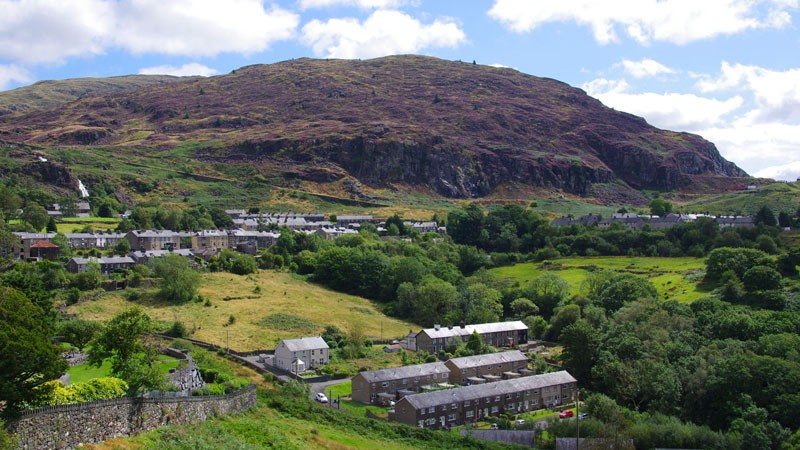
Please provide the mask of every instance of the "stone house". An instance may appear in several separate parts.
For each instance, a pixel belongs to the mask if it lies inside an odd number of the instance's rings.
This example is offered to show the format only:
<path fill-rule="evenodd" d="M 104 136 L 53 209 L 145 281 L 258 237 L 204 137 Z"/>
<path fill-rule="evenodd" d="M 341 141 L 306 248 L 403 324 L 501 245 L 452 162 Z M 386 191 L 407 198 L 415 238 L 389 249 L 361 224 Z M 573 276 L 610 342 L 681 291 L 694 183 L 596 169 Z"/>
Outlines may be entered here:
<path fill-rule="evenodd" d="M 522 321 L 512 321 L 508 322 L 502 322 L 479 324 L 442 327 L 438 325 L 421 331 L 415 337 L 416 351 L 425 351 L 436 354 L 447 346 L 447 341 L 452 338 L 459 338 L 466 341 L 473 332 L 477 332 L 482 337 L 484 344 L 496 347 L 511 347 L 521 344 L 527 343 L 527 336 L 528 328 Z"/>
<path fill-rule="evenodd" d="M 445 362 L 450 374 L 449 383 L 461 385 L 472 383 L 472 379 L 482 378 L 488 381 L 504 378 L 520 377 L 520 370 L 527 369 L 528 361 L 527 356 L 518 350 L 456 358 L 452 358 Z"/>
<path fill-rule="evenodd" d="M 203 230 L 192 234 L 191 239 L 191 249 L 201 251 L 210 250 L 217 250 L 230 247 L 229 240 L 229 236 L 226 231 L 216 230 Z"/>
<path fill-rule="evenodd" d="M 50 260 L 55 260 L 58 258 L 60 251 L 60 247 L 47 240 L 39 240 L 32 244 L 29 249 L 29 261 Z"/>
<path fill-rule="evenodd" d="M 329 363 L 329 348 L 327 344 L 320 336 L 283 340 L 276 346 L 272 363 L 277 367 L 284 370 L 296 373 L 300 373 L 310 369 L 315 369 Z"/>
<path fill-rule="evenodd" d="M 163 230 L 133 230 L 127 233 L 126 238 L 129 242 L 132 251 L 167 250 L 175 250 L 181 248 L 181 234 L 175 231 Z"/>
<path fill-rule="evenodd" d="M 394 416 L 389 416 L 399 422 L 424 428 L 448 428 L 474 422 L 488 416 L 496 416 L 502 413 L 514 414 L 555 406 L 574 401 L 577 388 L 577 380 L 565 371 L 556 372 L 475 385 L 405 396 L 396 403 Z"/>
<path fill-rule="evenodd" d="M 385 403 L 389 400 L 394 400 L 404 395 L 421 391 L 422 387 L 439 383 L 449 383 L 449 370 L 443 361 L 430 363 L 360 372 L 352 380 L 352 400 L 366 404 Z"/>
<path fill-rule="evenodd" d="M 228 236 L 229 248 L 236 250 L 243 253 L 255 254 L 258 249 L 265 249 L 274 246 L 280 236 L 279 233 L 264 231 L 251 231 L 238 229 L 228 231 Z"/>
<path fill-rule="evenodd" d="M 73 273 L 80 273 L 86 271 L 90 262 L 96 262 L 99 264 L 101 273 L 108 274 L 118 271 L 125 270 L 136 264 L 134 260 L 128 256 L 116 256 L 114 257 L 86 258 L 74 257 L 69 260 L 66 266 L 67 271 Z"/>
<path fill-rule="evenodd" d="M 39 233 L 17 232 L 12 233 L 18 238 L 13 247 L 13 254 L 24 261 L 28 261 L 31 256 L 31 246 L 37 242 L 44 240 L 49 240 L 55 237 L 55 233 Z"/>

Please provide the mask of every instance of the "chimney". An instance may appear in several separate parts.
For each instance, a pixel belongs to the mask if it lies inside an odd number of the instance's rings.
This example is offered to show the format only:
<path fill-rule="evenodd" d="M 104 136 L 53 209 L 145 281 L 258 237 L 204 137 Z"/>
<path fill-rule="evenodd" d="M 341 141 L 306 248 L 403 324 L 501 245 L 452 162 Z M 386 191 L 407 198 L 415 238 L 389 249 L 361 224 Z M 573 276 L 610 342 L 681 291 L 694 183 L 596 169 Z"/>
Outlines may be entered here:
<path fill-rule="evenodd" d="M 434 324 L 434 329 L 437 331 L 439 331 L 441 327 L 441 325 L 439 324 Z"/>
<path fill-rule="evenodd" d="M 460 322 L 460 328 L 463 329 L 465 328 L 465 322 L 461 321 L 463 322 Z"/>
<path fill-rule="evenodd" d="M 449 324 L 448 327 L 449 330 L 452 330 L 453 329 L 453 325 L 451 324 Z"/>

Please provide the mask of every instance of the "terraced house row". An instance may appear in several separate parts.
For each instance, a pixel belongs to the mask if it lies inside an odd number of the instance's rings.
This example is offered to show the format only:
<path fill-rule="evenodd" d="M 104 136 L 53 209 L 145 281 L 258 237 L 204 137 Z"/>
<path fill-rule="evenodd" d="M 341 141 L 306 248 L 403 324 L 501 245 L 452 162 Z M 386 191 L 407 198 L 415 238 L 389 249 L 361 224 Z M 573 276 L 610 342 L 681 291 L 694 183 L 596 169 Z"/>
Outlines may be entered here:
<path fill-rule="evenodd" d="M 445 385 L 479 384 L 528 375 L 534 373 L 527 368 L 528 358 L 521 351 L 510 351 L 456 358 L 452 358 L 446 361 L 361 372 L 352 379 L 352 399 L 365 404 L 386 404 L 390 401 L 399 399 L 406 395 L 410 395 L 427 390 L 438 389 Z"/>
<path fill-rule="evenodd" d="M 489 416 L 496 416 L 503 413 L 513 414 L 556 406 L 574 401 L 577 389 L 577 380 L 565 370 L 557 372 L 512 379 L 490 383 L 409 395 L 405 396 L 397 402 L 393 413 L 390 412 L 390 419 L 403 423 L 424 428 L 448 428 L 473 422 Z"/>

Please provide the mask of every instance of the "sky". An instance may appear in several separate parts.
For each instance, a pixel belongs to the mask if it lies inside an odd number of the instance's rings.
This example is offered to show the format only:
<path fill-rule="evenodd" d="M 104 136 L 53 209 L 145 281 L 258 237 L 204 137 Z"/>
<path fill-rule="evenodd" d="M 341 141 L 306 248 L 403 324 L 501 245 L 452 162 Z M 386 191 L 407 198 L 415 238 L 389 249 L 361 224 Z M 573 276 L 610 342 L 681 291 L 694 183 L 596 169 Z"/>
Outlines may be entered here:
<path fill-rule="evenodd" d="M 715 143 L 721 154 L 755 176 L 795 181 L 800 174 L 800 0 L 259 0 L 0 0 L 0 90 L 9 90 L 44 80 L 137 74 L 220 75 L 249 64 L 267 64 L 300 57 L 366 59 L 395 54 L 419 54 L 511 68 L 532 75 L 557 79 L 582 89 L 608 106 L 640 116 L 658 128 L 695 133 Z"/>

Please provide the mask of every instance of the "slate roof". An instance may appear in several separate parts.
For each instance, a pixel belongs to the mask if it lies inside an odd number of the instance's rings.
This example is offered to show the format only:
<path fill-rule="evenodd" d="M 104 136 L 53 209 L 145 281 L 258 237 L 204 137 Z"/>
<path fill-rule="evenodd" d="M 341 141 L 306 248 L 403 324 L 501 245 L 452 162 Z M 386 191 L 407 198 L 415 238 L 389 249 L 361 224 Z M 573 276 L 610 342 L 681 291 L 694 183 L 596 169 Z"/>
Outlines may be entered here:
<path fill-rule="evenodd" d="M 429 363 L 370 371 L 361 372 L 359 375 L 363 376 L 367 382 L 371 383 L 402 379 L 441 373 L 448 374 L 450 372 L 444 362 Z"/>
<path fill-rule="evenodd" d="M 314 337 L 308 337 L 293 339 L 287 339 L 282 341 L 289 351 L 300 351 L 324 348 L 327 349 L 329 348 L 326 342 L 319 336 Z"/>
<path fill-rule="evenodd" d="M 100 264 L 123 264 L 121 263 L 135 264 L 135 261 L 131 257 L 127 256 L 116 256 L 112 257 L 89 258 L 75 257 L 72 258 L 77 264 L 82 265 L 88 264 L 90 261 L 95 260 Z"/>
<path fill-rule="evenodd" d="M 455 365 L 455 367 L 463 369 L 510 362 L 527 361 L 527 356 L 518 350 L 512 350 L 514 351 L 498 352 L 494 353 L 455 358 L 450 359 L 449 362 Z"/>
<path fill-rule="evenodd" d="M 471 401 L 477 399 L 529 390 L 539 389 L 544 387 L 578 382 L 575 378 L 565 371 L 544 374 L 531 376 L 457 388 L 410 395 L 405 397 L 400 401 L 407 401 L 417 410 L 455 402 Z"/>
<path fill-rule="evenodd" d="M 463 329 L 459 326 L 453 326 L 452 329 L 445 327 L 441 327 L 437 330 L 436 328 L 428 328 L 423 330 L 417 334 L 425 333 L 431 338 L 447 338 L 457 336 L 466 336 L 471 335 L 475 331 L 481 334 L 495 333 L 499 332 L 525 330 L 529 328 L 521 321 L 511 321 L 507 322 L 501 322 L 465 325 Z"/>

